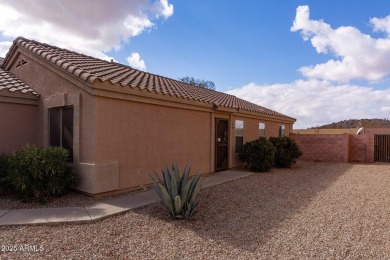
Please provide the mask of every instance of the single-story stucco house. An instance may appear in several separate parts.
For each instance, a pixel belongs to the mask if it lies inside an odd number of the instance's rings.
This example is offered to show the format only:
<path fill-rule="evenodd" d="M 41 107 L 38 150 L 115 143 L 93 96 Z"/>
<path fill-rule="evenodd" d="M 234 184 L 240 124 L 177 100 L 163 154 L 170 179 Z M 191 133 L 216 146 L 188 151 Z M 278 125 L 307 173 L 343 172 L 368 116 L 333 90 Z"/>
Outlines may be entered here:
<path fill-rule="evenodd" d="M 192 86 L 176 80 L 134 69 L 128 66 L 91 57 L 71 51 L 24 38 L 17 37 L 6 56 L 0 63 L 0 153 L 7 153 L 19 150 L 26 144 L 42 146 L 63 146 L 71 152 L 70 160 L 81 178 L 78 190 L 91 194 L 99 194 L 120 192 L 138 188 L 143 184 L 150 183 L 149 174 L 176 161 L 182 169 L 186 163 L 192 166 L 192 175 L 200 172 L 209 173 L 242 165 L 238 158 L 238 153 L 245 142 L 253 140 L 261 136 L 289 135 L 295 119 L 228 94 Z"/>

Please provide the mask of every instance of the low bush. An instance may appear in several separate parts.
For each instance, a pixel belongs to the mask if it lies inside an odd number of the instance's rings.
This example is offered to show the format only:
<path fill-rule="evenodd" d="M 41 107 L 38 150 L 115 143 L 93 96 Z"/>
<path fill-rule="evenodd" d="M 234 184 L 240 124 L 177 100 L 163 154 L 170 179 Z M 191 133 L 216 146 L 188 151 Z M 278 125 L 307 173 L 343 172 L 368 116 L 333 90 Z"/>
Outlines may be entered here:
<path fill-rule="evenodd" d="M 274 163 L 275 149 L 271 142 L 269 142 L 265 137 L 260 137 L 260 138 L 250 142 L 245 143 L 242 151 L 239 155 L 240 159 L 245 162 L 249 169 L 254 172 L 265 172 L 271 169 Z"/>
<path fill-rule="evenodd" d="M 9 173 L 10 167 L 10 162 L 9 155 L 4 154 L 0 154 L 0 195 L 3 194 L 5 194 L 10 189 L 9 185 L 7 181 L 7 177 Z"/>
<path fill-rule="evenodd" d="M 298 145 L 290 138 L 286 136 L 282 137 L 272 137 L 269 139 L 276 149 L 275 156 L 275 166 L 281 168 L 287 167 L 291 167 L 291 165 L 295 163 L 296 159 L 300 157 L 303 154 L 300 150 Z"/>
<path fill-rule="evenodd" d="M 191 168 L 186 166 L 181 177 L 177 164 L 172 164 L 172 171 L 167 168 L 161 170 L 163 179 L 156 173 L 154 178 L 151 174 L 150 176 L 153 182 L 152 188 L 161 200 L 163 206 L 170 214 L 175 219 L 187 219 L 194 215 L 196 209 L 198 204 L 195 201 L 196 196 L 200 190 L 202 174 L 198 174 L 189 181 L 189 176 Z"/>
<path fill-rule="evenodd" d="M 46 148 L 26 146 L 22 151 L 14 153 L 10 158 L 10 170 L 7 177 L 7 181 L 11 186 L 16 195 L 23 200 L 36 200 L 44 202 L 50 197 L 64 195 L 67 189 L 77 184 L 77 177 L 74 171 L 67 163 L 68 153 L 66 149 L 59 147 L 50 147 Z"/>

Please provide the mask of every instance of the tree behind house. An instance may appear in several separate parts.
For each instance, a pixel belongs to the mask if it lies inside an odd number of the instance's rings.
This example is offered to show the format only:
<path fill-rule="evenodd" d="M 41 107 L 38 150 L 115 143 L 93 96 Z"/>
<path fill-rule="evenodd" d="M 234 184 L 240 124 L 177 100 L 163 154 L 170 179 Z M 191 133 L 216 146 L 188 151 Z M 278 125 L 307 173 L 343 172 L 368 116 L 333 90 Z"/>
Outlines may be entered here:
<path fill-rule="evenodd" d="M 214 82 L 210 81 L 208 81 L 192 78 L 194 77 L 185 76 L 187 77 L 179 78 L 179 80 L 183 82 L 191 85 L 208 89 L 215 90 L 215 86 Z"/>

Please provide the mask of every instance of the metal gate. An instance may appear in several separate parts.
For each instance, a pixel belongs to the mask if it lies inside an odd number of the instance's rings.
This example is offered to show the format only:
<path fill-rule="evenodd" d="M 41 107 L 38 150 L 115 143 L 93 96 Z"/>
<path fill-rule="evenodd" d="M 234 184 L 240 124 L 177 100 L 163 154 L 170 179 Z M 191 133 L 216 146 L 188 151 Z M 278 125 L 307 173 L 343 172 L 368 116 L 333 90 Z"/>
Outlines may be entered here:
<path fill-rule="evenodd" d="M 385 162 L 390 163 L 390 135 L 374 135 L 374 161 L 377 162 Z"/>

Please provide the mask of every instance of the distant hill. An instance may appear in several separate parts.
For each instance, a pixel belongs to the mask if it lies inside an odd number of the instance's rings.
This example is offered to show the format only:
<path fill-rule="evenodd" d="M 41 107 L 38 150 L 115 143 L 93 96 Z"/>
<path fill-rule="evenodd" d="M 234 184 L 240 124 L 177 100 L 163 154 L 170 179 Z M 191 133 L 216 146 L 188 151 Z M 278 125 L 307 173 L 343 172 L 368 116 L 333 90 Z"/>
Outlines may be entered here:
<path fill-rule="evenodd" d="M 390 128 L 390 120 L 388 119 L 348 119 L 350 120 L 345 120 L 335 123 L 328 124 L 326 125 L 309 128 L 312 129 L 343 129 L 358 128 L 362 127 L 367 128 Z"/>

